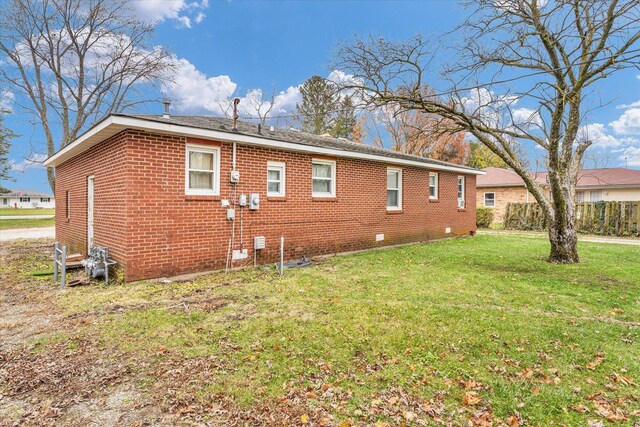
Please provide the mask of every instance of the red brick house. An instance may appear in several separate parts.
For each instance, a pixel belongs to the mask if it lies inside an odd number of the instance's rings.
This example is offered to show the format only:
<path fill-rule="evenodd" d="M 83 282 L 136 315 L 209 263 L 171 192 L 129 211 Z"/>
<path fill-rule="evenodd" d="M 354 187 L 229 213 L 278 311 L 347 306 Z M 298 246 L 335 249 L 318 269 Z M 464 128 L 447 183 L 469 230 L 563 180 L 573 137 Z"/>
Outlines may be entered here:
<path fill-rule="evenodd" d="M 56 169 L 56 238 L 72 250 L 86 254 L 91 245 L 107 246 L 129 281 L 237 266 L 254 263 L 254 237 L 264 237 L 265 247 L 255 252 L 257 264 L 279 260 L 281 235 L 285 238 L 285 258 L 289 259 L 453 236 L 471 235 L 475 232 L 476 176 L 484 172 L 466 167 L 381 149 L 336 138 L 313 135 L 293 130 L 265 129 L 254 124 L 240 123 L 235 131 L 231 120 L 197 116 L 155 116 L 111 115 L 48 159 L 45 165 Z"/>

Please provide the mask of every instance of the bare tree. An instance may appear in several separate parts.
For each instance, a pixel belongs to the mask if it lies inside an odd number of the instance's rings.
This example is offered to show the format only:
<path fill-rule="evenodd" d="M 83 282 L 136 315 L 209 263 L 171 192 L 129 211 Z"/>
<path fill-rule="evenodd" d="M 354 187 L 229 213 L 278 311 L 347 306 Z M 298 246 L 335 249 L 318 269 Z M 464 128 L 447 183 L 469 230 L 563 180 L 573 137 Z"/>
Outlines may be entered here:
<path fill-rule="evenodd" d="M 385 141 L 390 138 L 392 150 L 415 155 L 428 157 L 439 160 L 463 164 L 467 161 L 470 150 L 468 145 L 465 141 L 465 132 L 459 132 L 449 133 L 450 127 L 449 120 L 437 115 L 418 110 L 407 110 L 397 103 L 391 103 L 375 109 L 372 113 L 368 125 L 370 133 L 373 137 L 373 143 L 378 146 L 385 147 Z M 429 95 L 434 93 L 432 89 L 425 85 L 422 93 Z"/>
<path fill-rule="evenodd" d="M 585 120 L 585 109 L 597 82 L 624 68 L 637 67 L 640 62 L 640 1 L 530 0 L 480 0 L 466 3 L 472 9 L 469 18 L 455 33 L 464 36 L 464 44 L 457 47 L 454 64 L 444 68 L 442 78 L 449 83 L 439 95 L 447 94 L 449 98 L 425 95 L 421 89 L 427 78 L 432 82 L 437 56 L 433 46 L 443 46 L 446 42 L 426 42 L 420 36 L 401 43 L 393 43 L 376 37 L 341 45 L 337 67 L 355 76 L 348 88 L 359 90 L 361 98 L 369 105 L 378 106 L 396 104 L 407 110 L 416 110 L 450 119 L 451 131 L 466 131 L 486 146 L 523 178 L 528 189 L 543 209 L 548 219 L 551 248 L 549 261 L 563 263 L 579 262 L 575 225 L 575 188 L 582 158 L 592 141 L 578 136 Z M 536 144 L 545 154 L 549 174 L 548 193 L 528 171 L 522 157 L 515 148 L 522 144 Z"/>
<path fill-rule="evenodd" d="M 147 46 L 154 28 L 137 19 L 127 0 L 13 0 L 0 9 L 0 52 L 7 58 L 0 72 L 0 76 L 18 96 L 15 103 L 36 117 L 45 135 L 48 155 L 65 146 L 76 138 L 81 131 L 105 115 L 126 110 L 149 100 L 137 89 L 145 85 L 152 85 L 161 78 L 170 78 L 174 66 L 168 53 L 163 48 Z M 49 169 L 49 181 L 53 190 L 55 183 L 54 173 Z"/>
<path fill-rule="evenodd" d="M 241 105 L 242 110 L 251 118 L 258 119 L 260 124 L 264 127 L 270 116 L 275 104 L 276 94 L 275 87 L 271 92 L 268 97 L 265 97 L 261 89 L 255 89 L 248 92 L 244 99 L 245 105 Z"/>

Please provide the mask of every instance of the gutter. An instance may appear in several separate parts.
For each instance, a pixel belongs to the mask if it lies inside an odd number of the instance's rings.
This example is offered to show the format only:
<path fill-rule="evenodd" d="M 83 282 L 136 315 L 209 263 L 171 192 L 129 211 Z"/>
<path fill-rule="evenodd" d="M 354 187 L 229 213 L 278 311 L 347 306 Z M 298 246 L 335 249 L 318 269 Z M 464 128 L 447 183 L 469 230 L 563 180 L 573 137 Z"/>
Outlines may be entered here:
<path fill-rule="evenodd" d="M 197 137 L 224 142 L 234 142 L 246 145 L 280 149 L 281 150 L 368 160 L 394 164 L 419 167 L 434 170 L 450 171 L 463 174 L 480 175 L 485 175 L 486 172 L 475 169 L 430 163 L 375 154 L 364 153 L 295 143 L 260 137 L 193 127 L 160 122 L 131 117 L 110 115 L 65 147 L 44 161 L 45 167 L 54 167 L 95 145 L 103 141 L 103 138 L 87 146 L 95 136 L 111 127 L 116 127 L 118 131 L 129 129 L 150 131 L 159 133 L 189 137 Z"/>

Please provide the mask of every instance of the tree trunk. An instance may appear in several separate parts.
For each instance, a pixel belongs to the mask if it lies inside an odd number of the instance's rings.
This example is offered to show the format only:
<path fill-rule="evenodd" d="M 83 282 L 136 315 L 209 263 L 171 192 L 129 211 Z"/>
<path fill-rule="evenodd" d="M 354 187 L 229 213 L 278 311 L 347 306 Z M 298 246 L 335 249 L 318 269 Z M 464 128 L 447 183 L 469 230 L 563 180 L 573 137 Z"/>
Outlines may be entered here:
<path fill-rule="evenodd" d="M 551 262 L 567 264 L 572 263 L 579 263 L 579 258 L 577 248 L 577 235 L 576 230 L 572 227 L 557 227 L 553 224 L 549 230 L 549 237 L 551 245 L 551 249 L 549 259 Z"/>
<path fill-rule="evenodd" d="M 549 241 L 551 244 L 551 252 L 549 255 L 549 261 L 561 264 L 572 264 L 580 261 L 578 254 L 578 236 L 575 226 L 575 212 L 574 195 L 569 181 L 571 178 L 567 174 L 561 175 L 551 171 L 550 170 L 549 175 L 551 187 L 551 195 L 553 207 L 553 214 L 549 222 Z"/>

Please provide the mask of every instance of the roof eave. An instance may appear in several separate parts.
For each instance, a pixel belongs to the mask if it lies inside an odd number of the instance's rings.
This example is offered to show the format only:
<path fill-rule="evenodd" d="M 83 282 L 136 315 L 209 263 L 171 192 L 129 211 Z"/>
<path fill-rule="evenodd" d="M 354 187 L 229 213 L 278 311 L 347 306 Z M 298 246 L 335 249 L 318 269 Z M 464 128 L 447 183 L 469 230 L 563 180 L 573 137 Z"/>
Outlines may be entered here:
<path fill-rule="evenodd" d="M 485 171 L 463 167 L 451 166 L 392 157 L 376 154 L 361 153 L 353 151 L 307 145 L 238 133 L 233 133 L 149 120 L 125 116 L 110 115 L 90 129 L 71 143 L 43 162 L 46 167 L 54 167 L 85 151 L 105 139 L 125 129 L 135 129 L 175 135 L 197 137 L 225 142 L 233 142 L 250 145 L 263 146 L 291 151 L 329 155 L 340 157 L 364 159 L 397 164 L 420 167 L 435 170 L 451 171 L 463 174 L 480 175 L 486 175 Z"/>

